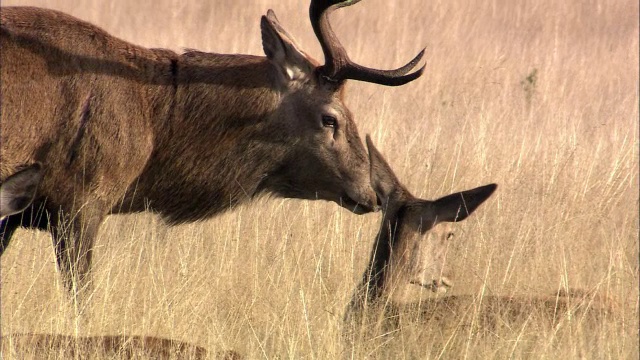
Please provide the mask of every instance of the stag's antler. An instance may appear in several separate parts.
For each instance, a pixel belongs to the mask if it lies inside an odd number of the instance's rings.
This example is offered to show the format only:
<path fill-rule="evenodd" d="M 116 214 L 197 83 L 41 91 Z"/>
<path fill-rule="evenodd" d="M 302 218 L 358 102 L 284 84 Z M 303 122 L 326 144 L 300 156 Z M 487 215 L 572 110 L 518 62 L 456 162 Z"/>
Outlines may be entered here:
<path fill-rule="evenodd" d="M 399 86 L 414 80 L 422 75 L 425 66 L 412 73 L 406 74 L 420 62 L 424 53 L 424 49 L 413 59 L 405 65 L 395 70 L 383 70 L 368 68 L 352 62 L 331 28 L 328 18 L 329 14 L 338 8 L 350 6 L 361 0 L 312 0 L 309 11 L 312 25 L 315 33 L 322 47 L 325 59 L 325 64 L 319 68 L 319 72 L 326 80 L 336 83 L 340 83 L 347 79 L 357 80 L 391 86 Z"/>

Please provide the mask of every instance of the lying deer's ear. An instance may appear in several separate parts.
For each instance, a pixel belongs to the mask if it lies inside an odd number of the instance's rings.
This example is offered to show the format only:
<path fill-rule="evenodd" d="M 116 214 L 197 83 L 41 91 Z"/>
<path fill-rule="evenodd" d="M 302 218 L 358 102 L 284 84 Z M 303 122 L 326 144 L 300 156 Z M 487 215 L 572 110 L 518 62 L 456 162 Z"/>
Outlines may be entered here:
<path fill-rule="evenodd" d="M 281 85 L 286 86 L 292 81 L 300 80 L 312 76 L 315 68 L 313 61 L 302 51 L 298 48 L 293 39 L 282 27 L 272 10 L 268 10 L 267 15 L 261 17 L 261 28 L 263 49 L 268 59 L 275 65 L 279 72 Z"/>
<path fill-rule="evenodd" d="M 438 222 L 456 222 L 464 220 L 471 214 L 486 200 L 490 197 L 497 188 L 497 184 L 490 184 L 477 188 L 448 195 L 433 202 L 433 208 Z"/>
<path fill-rule="evenodd" d="M 384 158 L 374 145 L 369 135 L 366 136 L 366 141 L 369 153 L 370 165 L 370 180 L 373 188 L 382 202 L 384 207 L 389 199 L 394 193 L 403 188 L 393 171 Z"/>

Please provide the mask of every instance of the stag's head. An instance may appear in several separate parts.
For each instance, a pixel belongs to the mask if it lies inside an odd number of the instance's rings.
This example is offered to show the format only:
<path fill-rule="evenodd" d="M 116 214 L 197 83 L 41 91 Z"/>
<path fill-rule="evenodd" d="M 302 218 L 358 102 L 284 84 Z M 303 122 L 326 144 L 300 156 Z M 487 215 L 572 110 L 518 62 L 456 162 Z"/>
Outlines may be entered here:
<path fill-rule="evenodd" d="M 7 216 L 21 212 L 29 206 L 33 200 L 39 183 L 42 177 L 42 168 L 39 162 L 26 167 L 11 175 L 0 184 L 0 220 Z"/>
<path fill-rule="evenodd" d="M 347 79 L 357 80 L 392 86 L 402 85 L 416 79 L 422 74 L 423 68 L 409 73 L 420 61 L 423 51 L 406 65 L 396 70 L 377 70 L 364 67 L 352 62 L 330 27 L 328 15 L 337 8 L 351 5 L 359 1 L 341 1 L 317 0 L 311 2 L 310 11 L 311 23 L 324 52 L 325 64 L 320 64 L 301 50 L 280 24 L 273 11 L 269 10 L 266 16 L 262 17 L 261 26 L 264 51 L 270 63 L 270 81 L 279 94 L 280 103 L 273 116 L 282 121 L 284 131 L 295 135 L 296 142 L 278 174 L 278 178 L 271 190 L 282 196 L 299 198 L 332 200 L 356 213 L 369 212 L 376 207 L 376 196 L 369 183 L 368 159 L 351 113 L 343 101 L 343 85 Z"/>
<path fill-rule="evenodd" d="M 383 256 L 377 261 L 383 269 L 374 270 L 380 277 L 376 285 L 380 287 L 396 287 L 411 283 L 427 288 L 435 292 L 443 292 L 452 284 L 444 275 L 444 264 L 448 243 L 454 236 L 452 223 L 464 220 L 492 195 L 498 185 L 491 184 L 449 195 L 434 201 L 416 198 L 401 184 L 388 164 L 380 153 L 374 146 L 369 137 L 367 138 L 371 167 L 371 182 L 382 204 L 383 221 L 378 238 L 379 254 Z"/>

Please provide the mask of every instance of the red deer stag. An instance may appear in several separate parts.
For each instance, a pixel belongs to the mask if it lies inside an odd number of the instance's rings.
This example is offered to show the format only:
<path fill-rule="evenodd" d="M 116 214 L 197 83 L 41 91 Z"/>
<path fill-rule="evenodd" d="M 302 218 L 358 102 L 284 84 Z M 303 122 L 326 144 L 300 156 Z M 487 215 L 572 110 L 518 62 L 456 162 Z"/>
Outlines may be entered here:
<path fill-rule="evenodd" d="M 424 66 L 411 73 L 421 60 L 424 50 L 403 67 L 395 70 L 370 69 L 352 62 L 330 27 L 328 16 L 337 8 L 349 6 L 359 1 L 313 0 L 310 6 L 310 19 L 326 59 L 322 65 L 301 51 L 270 9 L 260 22 L 265 57 L 192 51 L 180 54 L 164 49 L 147 49 L 116 38 L 93 25 L 57 11 L 30 7 L 4 7 L 1 13 L 1 149 L 4 169 L 29 161 L 41 161 L 46 172 L 32 209 L 44 209 L 46 215 L 28 223 L 16 217 L 7 217 L 0 252 L 7 248 L 13 231 L 20 226 L 51 230 L 58 264 L 68 288 L 88 283 L 94 239 L 101 223 L 108 214 L 153 211 L 172 225 L 208 218 L 264 193 L 289 198 L 331 200 L 356 213 L 370 212 L 378 205 L 368 177 L 368 159 L 351 114 L 344 104 L 344 82 L 349 79 L 393 86 L 405 84 L 421 76 Z M 35 218 L 26 213 L 23 219 Z"/>
<path fill-rule="evenodd" d="M 358 316 L 367 305 L 392 296 L 394 292 L 406 285 L 415 284 L 429 289 L 435 292 L 444 292 L 452 284 L 443 275 L 444 259 L 448 241 L 453 235 L 450 223 L 464 220 L 492 195 L 497 187 L 495 183 L 446 196 L 434 201 L 416 198 L 402 185 L 386 161 L 367 136 L 367 145 L 369 150 L 371 179 L 372 185 L 381 201 L 383 216 L 381 226 L 372 250 L 370 262 L 364 274 L 362 282 L 356 290 L 345 318 L 349 320 L 353 314 Z"/>
<path fill-rule="evenodd" d="M 24 168 L 6 178 L 0 185 L 0 220 L 3 220 L 5 217 L 16 214 L 21 212 L 29 206 L 33 200 L 36 193 L 37 188 L 42 176 L 42 168 L 39 163 L 35 163 Z"/>

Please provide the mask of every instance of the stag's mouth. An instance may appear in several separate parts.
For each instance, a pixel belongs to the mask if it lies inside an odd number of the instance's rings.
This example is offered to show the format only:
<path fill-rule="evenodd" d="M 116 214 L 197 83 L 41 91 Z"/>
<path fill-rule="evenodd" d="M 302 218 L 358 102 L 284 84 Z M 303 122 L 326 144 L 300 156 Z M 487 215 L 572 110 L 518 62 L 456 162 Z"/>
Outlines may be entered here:
<path fill-rule="evenodd" d="M 379 210 L 379 205 L 369 205 L 358 202 L 354 200 L 348 196 L 342 196 L 339 201 L 339 205 L 352 212 L 355 214 L 360 215 L 372 212 L 375 212 Z"/>
<path fill-rule="evenodd" d="M 418 280 L 413 280 L 409 282 L 412 284 L 414 284 L 430 290 L 436 293 L 445 293 L 454 285 L 447 277 L 443 277 L 439 280 L 434 280 L 430 283 L 424 283 Z"/>

